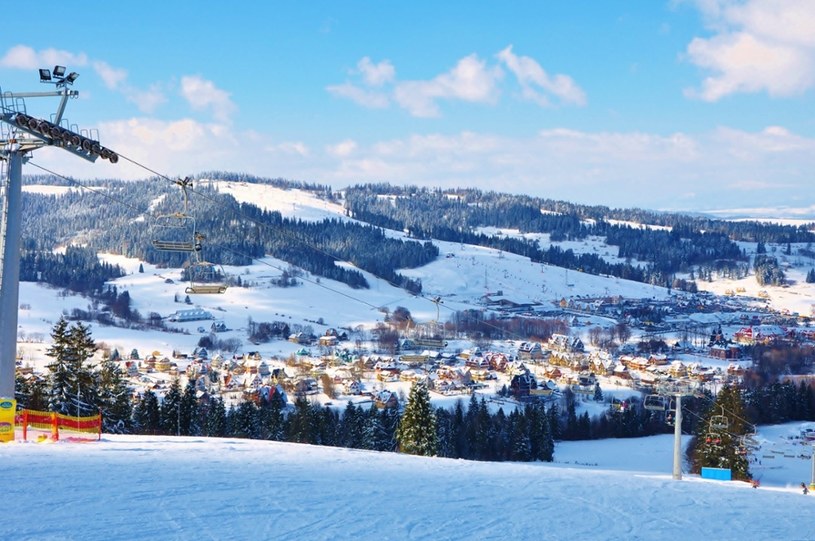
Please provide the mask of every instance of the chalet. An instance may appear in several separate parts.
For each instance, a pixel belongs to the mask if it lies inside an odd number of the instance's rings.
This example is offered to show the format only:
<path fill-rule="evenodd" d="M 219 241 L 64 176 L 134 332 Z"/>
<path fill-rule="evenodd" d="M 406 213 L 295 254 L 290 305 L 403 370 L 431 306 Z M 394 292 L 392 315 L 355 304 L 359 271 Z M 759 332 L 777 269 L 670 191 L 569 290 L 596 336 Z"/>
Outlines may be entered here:
<path fill-rule="evenodd" d="M 406 382 L 414 382 L 418 381 L 425 376 L 416 371 L 411 369 L 407 369 L 402 371 L 399 375 L 399 380 Z"/>
<path fill-rule="evenodd" d="M 677 378 L 685 377 L 687 374 L 687 368 L 685 364 L 678 360 L 674 361 L 670 364 L 669 371 L 670 376 Z"/>
<path fill-rule="evenodd" d="M 505 371 L 509 361 L 503 353 L 490 352 L 485 355 L 485 359 L 488 361 L 488 365 L 489 369 L 502 372 Z"/>
<path fill-rule="evenodd" d="M 545 377 L 552 380 L 557 380 L 561 378 L 563 374 L 559 368 L 555 366 L 547 367 L 544 373 Z"/>
<path fill-rule="evenodd" d="M 157 371 L 164 372 L 169 372 L 172 364 L 168 357 L 163 357 L 162 359 L 156 360 L 154 366 Z"/>
<path fill-rule="evenodd" d="M 567 351 L 570 341 L 568 336 L 561 334 L 555 333 L 550 337 L 549 342 L 549 348 L 555 351 L 563 352 Z"/>
<path fill-rule="evenodd" d="M 490 368 L 490 362 L 488 356 L 472 356 L 465 360 L 465 365 L 471 368 L 476 369 L 485 370 Z"/>
<path fill-rule="evenodd" d="M 648 358 L 648 364 L 651 366 L 663 366 L 668 364 L 668 359 L 666 354 L 658 353 L 651 353 Z"/>
<path fill-rule="evenodd" d="M 619 358 L 620 363 L 628 369 L 631 370 L 638 370 L 640 371 L 645 370 L 649 367 L 649 362 L 647 358 L 640 356 L 636 356 L 624 355 Z"/>
<path fill-rule="evenodd" d="M 361 395 L 363 388 L 362 383 L 358 380 L 351 381 L 347 381 L 344 385 L 344 389 L 346 394 L 351 395 Z"/>
<path fill-rule="evenodd" d="M 534 342 L 523 342 L 519 345 L 518 354 L 518 358 L 528 360 L 538 360 L 543 358 L 543 354 L 542 349 L 540 343 Z"/>
<path fill-rule="evenodd" d="M 734 338 L 737 343 L 746 345 L 761 344 L 766 344 L 789 338 L 792 334 L 783 328 L 776 325 L 759 325 L 742 328 L 734 334 Z"/>
<path fill-rule="evenodd" d="M 314 338 L 311 334 L 307 334 L 302 332 L 292 333 L 288 338 L 288 341 L 294 343 L 308 345 L 312 344 Z"/>
<path fill-rule="evenodd" d="M 530 389 L 530 396 L 533 396 L 546 398 L 552 396 L 558 389 L 557 384 L 551 380 L 548 380 L 546 383 L 538 385 L 537 389 Z"/>
<path fill-rule="evenodd" d="M 337 336 L 324 335 L 324 336 L 319 337 L 318 342 L 319 346 L 328 347 L 334 347 L 338 345 L 338 340 Z"/>
<path fill-rule="evenodd" d="M 398 344 L 400 351 L 411 351 L 419 349 L 419 348 L 413 340 L 409 338 L 405 338 L 400 340 Z"/>
<path fill-rule="evenodd" d="M 284 368 L 274 368 L 269 375 L 269 380 L 275 384 L 279 384 L 289 380 L 290 378 L 286 372 Z"/>
<path fill-rule="evenodd" d="M 132 377 L 138 375 L 138 365 L 136 361 L 129 360 L 125 362 L 126 368 L 126 372 L 127 376 Z"/>
<path fill-rule="evenodd" d="M 740 357 L 741 349 L 738 344 L 716 344 L 708 348 L 708 355 L 715 358 L 724 360 L 729 359 L 737 359 Z"/>
<path fill-rule="evenodd" d="M 226 325 L 223 321 L 212 322 L 210 329 L 211 332 L 216 333 L 229 331 Z"/>
<path fill-rule="evenodd" d="M 258 395 L 260 399 L 265 401 L 268 403 L 275 399 L 280 400 L 281 404 L 286 404 L 288 400 L 286 393 L 282 385 L 278 384 L 272 385 L 262 385 L 258 390 Z"/>
<path fill-rule="evenodd" d="M 374 394 L 374 403 L 376 407 L 381 409 L 390 408 L 397 408 L 399 404 L 397 395 L 393 392 L 388 390 L 383 389 Z"/>
<path fill-rule="evenodd" d="M 454 395 L 466 393 L 470 387 L 457 381 L 449 380 L 438 381 L 434 386 L 434 390 L 440 394 L 449 395 Z"/>
<path fill-rule="evenodd" d="M 510 391 L 515 398 L 521 400 L 529 396 L 531 391 L 537 389 L 538 385 L 534 375 L 530 373 L 524 374 L 517 374 L 513 376 L 510 382 Z"/>
<path fill-rule="evenodd" d="M 590 359 L 589 369 L 595 373 L 604 376 L 608 376 L 612 375 L 615 362 L 608 356 L 596 356 Z"/>
<path fill-rule="evenodd" d="M 613 375 L 618 378 L 627 380 L 632 378 L 630 374 L 627 367 L 621 363 L 617 363 L 614 368 Z"/>
<path fill-rule="evenodd" d="M 313 394 L 317 394 L 319 390 L 318 382 L 314 378 L 307 377 L 301 378 L 295 382 L 295 386 L 294 386 L 296 393 L 309 395 Z"/>
<path fill-rule="evenodd" d="M 730 363 L 727 368 L 727 374 L 735 376 L 743 376 L 745 372 L 745 368 L 737 363 Z"/>

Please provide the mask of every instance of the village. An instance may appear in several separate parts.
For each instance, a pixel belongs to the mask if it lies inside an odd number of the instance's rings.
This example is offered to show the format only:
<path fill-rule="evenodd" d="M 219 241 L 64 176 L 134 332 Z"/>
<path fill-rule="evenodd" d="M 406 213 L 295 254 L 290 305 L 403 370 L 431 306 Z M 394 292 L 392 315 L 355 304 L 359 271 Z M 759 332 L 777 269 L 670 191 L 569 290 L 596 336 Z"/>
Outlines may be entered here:
<path fill-rule="evenodd" d="M 263 353 L 263 344 L 246 351 L 221 352 L 205 347 L 163 352 L 149 347 L 127 351 L 104 348 L 98 354 L 119 362 L 133 389 L 135 399 L 148 389 L 161 396 L 176 377 L 182 385 L 193 381 L 200 400 L 219 395 L 230 406 L 245 400 L 259 401 L 277 395 L 290 404 L 297 395 L 330 406 L 342 407 L 349 401 L 388 409 L 402 405 L 413 381 L 425 382 L 435 403 L 446 406 L 475 392 L 497 406 L 516 407 L 530 401 L 555 401 L 569 391 L 581 403 L 597 402 L 593 408 L 623 408 L 630 400 L 641 401 L 657 392 L 661 382 L 678 381 L 715 389 L 738 380 L 753 362 L 742 350 L 756 344 L 813 343 L 815 331 L 809 327 L 809 318 L 770 311 L 756 298 L 735 295 L 719 296 L 706 293 L 676 295 L 667 300 L 575 297 L 554 302 L 549 306 L 515 303 L 499 293 L 482 297 L 483 310 L 495 318 L 547 318 L 563 322 L 568 331 L 539 340 L 520 339 L 476 340 L 456 331 L 452 323 L 420 325 L 398 331 L 398 342 L 384 351 L 373 332 L 327 327 L 317 337 L 310 328 L 291 333 L 286 339 L 288 355 Z M 213 337 L 232 331 L 208 311 L 198 307 L 178 310 L 165 318 L 167 322 L 183 330 Z M 17 369 L 28 377 L 35 377 L 31 364 L 19 359 Z"/>

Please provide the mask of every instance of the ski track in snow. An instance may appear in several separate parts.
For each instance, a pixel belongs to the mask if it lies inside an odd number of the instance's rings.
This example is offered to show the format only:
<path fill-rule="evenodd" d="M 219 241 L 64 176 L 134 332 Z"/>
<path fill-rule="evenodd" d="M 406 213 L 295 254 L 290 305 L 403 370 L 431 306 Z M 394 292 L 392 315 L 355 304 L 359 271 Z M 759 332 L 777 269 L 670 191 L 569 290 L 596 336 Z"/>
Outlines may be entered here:
<path fill-rule="evenodd" d="M 714 483 L 691 476 L 678 483 L 669 474 L 641 473 L 534 463 L 492 463 L 419 457 L 282 443 L 230 439 L 106 436 L 102 442 L 85 444 L 49 444 L 17 443 L 0 446 L 8 519 L 0 523 L 0 539 L 61 540 L 211 540 L 234 539 L 384 540 L 569 539 L 793 539 L 801 526 L 802 512 L 809 516 L 815 501 L 790 490 L 754 490 L 744 483 Z"/>

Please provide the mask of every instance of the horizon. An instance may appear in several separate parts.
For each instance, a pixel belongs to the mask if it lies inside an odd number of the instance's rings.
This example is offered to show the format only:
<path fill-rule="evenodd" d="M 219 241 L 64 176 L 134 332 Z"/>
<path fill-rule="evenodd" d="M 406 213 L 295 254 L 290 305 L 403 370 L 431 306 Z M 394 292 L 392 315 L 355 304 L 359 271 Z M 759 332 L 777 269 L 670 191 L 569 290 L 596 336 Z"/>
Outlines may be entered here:
<path fill-rule="evenodd" d="M 82 14 L 58 2 L 45 2 L 35 36 L 11 24 L 0 52 L 0 86 L 5 93 L 46 90 L 37 80 L 37 69 L 62 65 L 80 74 L 73 88 L 80 94 L 66 109 L 66 118 L 82 128 L 98 128 L 101 142 L 124 156 L 118 164 L 89 164 L 54 149 L 40 149 L 23 172 L 36 175 L 35 165 L 75 178 L 149 178 L 152 170 L 172 177 L 219 169 L 328 185 L 335 189 L 366 182 L 489 189 L 588 204 L 687 212 L 775 213 L 781 208 L 789 218 L 815 216 L 808 173 L 812 169 L 815 129 L 811 116 L 815 75 L 815 6 L 804 2 L 667 0 L 658 3 L 594 6 L 590 21 L 581 6 L 525 2 L 508 9 L 487 4 L 438 6 L 427 3 L 373 6 L 362 3 L 254 6 L 227 12 L 211 12 L 189 2 L 162 4 L 162 18 L 152 16 L 151 3 L 125 4 L 113 21 L 102 11 Z M 48 118 L 58 100 L 32 99 L 26 101 L 28 113 Z M 159 38 L 145 38 L 146 26 Z"/>

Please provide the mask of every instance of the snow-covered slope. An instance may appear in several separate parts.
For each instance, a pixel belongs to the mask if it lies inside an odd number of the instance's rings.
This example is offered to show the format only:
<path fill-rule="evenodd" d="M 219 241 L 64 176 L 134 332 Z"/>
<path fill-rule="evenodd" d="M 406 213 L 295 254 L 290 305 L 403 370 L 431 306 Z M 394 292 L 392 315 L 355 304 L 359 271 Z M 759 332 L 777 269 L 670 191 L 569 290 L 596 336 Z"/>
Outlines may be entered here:
<path fill-rule="evenodd" d="M 483 463 L 250 440 L 106 435 L 100 443 L 70 444 L 13 443 L 0 446 L 4 495 L 4 519 L 0 524 L 0 539 L 73 540 L 188 540 L 212 539 L 350 540 L 597 539 L 653 540 L 706 539 L 727 540 L 812 539 L 810 520 L 815 496 L 803 496 L 795 487 L 766 484 L 755 490 L 745 483 L 709 481 L 686 475 L 682 481 L 671 480 L 670 437 L 558 444 L 555 464 Z M 791 485 L 806 479 L 788 471 Z M 792 430 L 789 426 L 771 429 L 781 432 Z"/>

